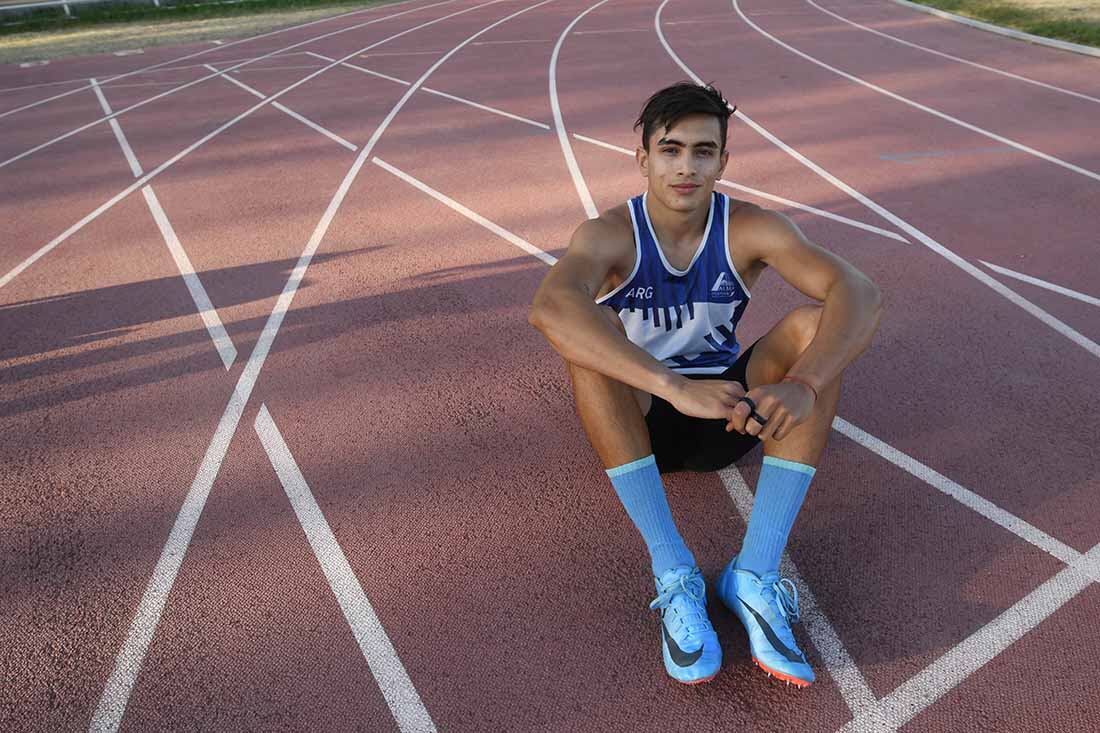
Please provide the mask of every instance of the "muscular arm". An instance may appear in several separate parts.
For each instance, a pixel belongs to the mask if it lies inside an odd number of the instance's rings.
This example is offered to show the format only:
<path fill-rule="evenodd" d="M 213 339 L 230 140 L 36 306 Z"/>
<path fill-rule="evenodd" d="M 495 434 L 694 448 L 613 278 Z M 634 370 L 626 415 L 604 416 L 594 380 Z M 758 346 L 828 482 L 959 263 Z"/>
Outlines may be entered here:
<path fill-rule="evenodd" d="M 587 221 L 578 228 L 566 253 L 550 271 L 536 293 L 529 316 L 530 323 L 541 332 L 564 359 L 583 368 L 598 372 L 623 383 L 669 400 L 685 378 L 676 374 L 629 340 L 613 326 L 595 300 L 598 290 L 612 272 L 629 273 L 636 255 L 631 232 L 625 232 L 613 221 L 601 218 Z"/>
<path fill-rule="evenodd" d="M 804 294 L 824 303 L 816 337 L 787 374 L 808 382 L 819 392 L 832 381 L 867 348 L 878 325 L 881 312 L 881 293 L 875 284 L 848 262 L 808 241 L 797 227 L 781 214 L 760 209 L 746 212 L 747 221 L 739 229 L 737 241 L 746 243 L 749 258 L 762 261 L 776 270 L 781 277 Z"/>

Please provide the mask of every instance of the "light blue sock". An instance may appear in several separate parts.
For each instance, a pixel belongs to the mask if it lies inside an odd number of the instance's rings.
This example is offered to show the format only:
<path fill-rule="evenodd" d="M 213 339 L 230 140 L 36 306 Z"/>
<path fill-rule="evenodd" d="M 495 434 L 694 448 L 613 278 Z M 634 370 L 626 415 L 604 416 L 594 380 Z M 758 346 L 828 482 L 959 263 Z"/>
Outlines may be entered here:
<path fill-rule="evenodd" d="M 768 456 L 764 458 L 746 534 L 737 561 L 737 567 L 761 575 L 778 570 L 782 553 L 787 543 L 788 537 L 816 470 L 811 466 Z"/>
<path fill-rule="evenodd" d="M 607 470 L 607 474 L 628 515 L 640 532 L 651 556 L 653 575 L 657 577 L 675 566 L 695 567 L 695 559 L 684 543 L 676 528 L 668 505 L 662 480 L 653 455 Z"/>

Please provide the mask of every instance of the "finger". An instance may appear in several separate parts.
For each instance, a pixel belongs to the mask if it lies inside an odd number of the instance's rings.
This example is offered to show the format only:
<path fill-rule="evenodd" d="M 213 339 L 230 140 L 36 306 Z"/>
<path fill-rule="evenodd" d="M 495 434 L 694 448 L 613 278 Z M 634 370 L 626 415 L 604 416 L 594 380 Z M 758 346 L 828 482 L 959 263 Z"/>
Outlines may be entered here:
<path fill-rule="evenodd" d="M 755 413 L 749 417 L 745 424 L 745 432 L 750 435 L 757 437 L 763 430 L 767 422 L 766 418 L 758 413 Z"/>
<path fill-rule="evenodd" d="M 790 415 L 786 415 L 783 419 L 777 426 L 772 436 L 773 439 L 777 441 L 781 441 L 788 435 L 791 428 L 792 418 Z"/>
<path fill-rule="evenodd" d="M 762 441 L 769 441 L 782 423 L 785 417 L 785 413 L 779 412 L 771 415 L 767 420 L 767 422 L 763 429 L 759 432 L 757 437 Z"/>

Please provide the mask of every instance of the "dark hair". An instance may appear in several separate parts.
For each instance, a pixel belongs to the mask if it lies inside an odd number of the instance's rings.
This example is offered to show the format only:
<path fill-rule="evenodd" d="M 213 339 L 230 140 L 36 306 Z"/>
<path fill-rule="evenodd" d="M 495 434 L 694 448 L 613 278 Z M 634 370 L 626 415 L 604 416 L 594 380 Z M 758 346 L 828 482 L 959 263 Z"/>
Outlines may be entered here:
<path fill-rule="evenodd" d="M 725 149 L 729 117 L 736 108 L 728 103 L 719 90 L 712 85 L 700 85 L 689 82 L 680 82 L 655 92 L 646 102 L 634 126 L 635 131 L 640 127 L 642 131 L 642 147 L 647 150 L 649 139 L 653 132 L 660 127 L 666 131 L 682 118 L 692 114 L 712 115 L 719 120 L 721 135 L 721 150 Z"/>

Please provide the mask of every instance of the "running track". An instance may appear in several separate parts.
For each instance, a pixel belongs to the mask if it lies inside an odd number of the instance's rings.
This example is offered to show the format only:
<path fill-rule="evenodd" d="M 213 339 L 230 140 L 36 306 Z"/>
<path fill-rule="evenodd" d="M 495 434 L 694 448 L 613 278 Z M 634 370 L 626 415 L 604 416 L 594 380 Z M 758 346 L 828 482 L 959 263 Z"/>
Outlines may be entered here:
<path fill-rule="evenodd" d="M 2 730 L 851 730 L 1090 730 L 1100 726 L 1094 683 L 1100 601 L 1098 227 L 1100 207 L 1100 61 L 1015 42 L 880 2 L 837 0 L 496 0 L 411 0 L 243 41 L 0 68 L 0 492 Z M 821 682 L 799 693 L 759 676 L 731 616 L 712 605 L 728 661 L 714 683 L 688 690 L 662 676 L 643 549 L 578 428 L 562 364 L 525 320 L 532 291 L 588 210 L 609 207 L 638 191 L 631 120 L 651 90 L 685 77 L 715 81 L 738 107 L 726 191 L 781 210 L 881 284 L 888 304 L 876 345 L 850 370 L 835 432 L 791 545 L 788 569 L 801 586 L 806 646 Z M 719 475 L 678 475 L 668 481 L 672 507 L 709 578 L 739 543 L 759 466 L 758 454 Z M 757 286 L 741 337 L 757 338 L 800 298 L 770 276 Z"/>

